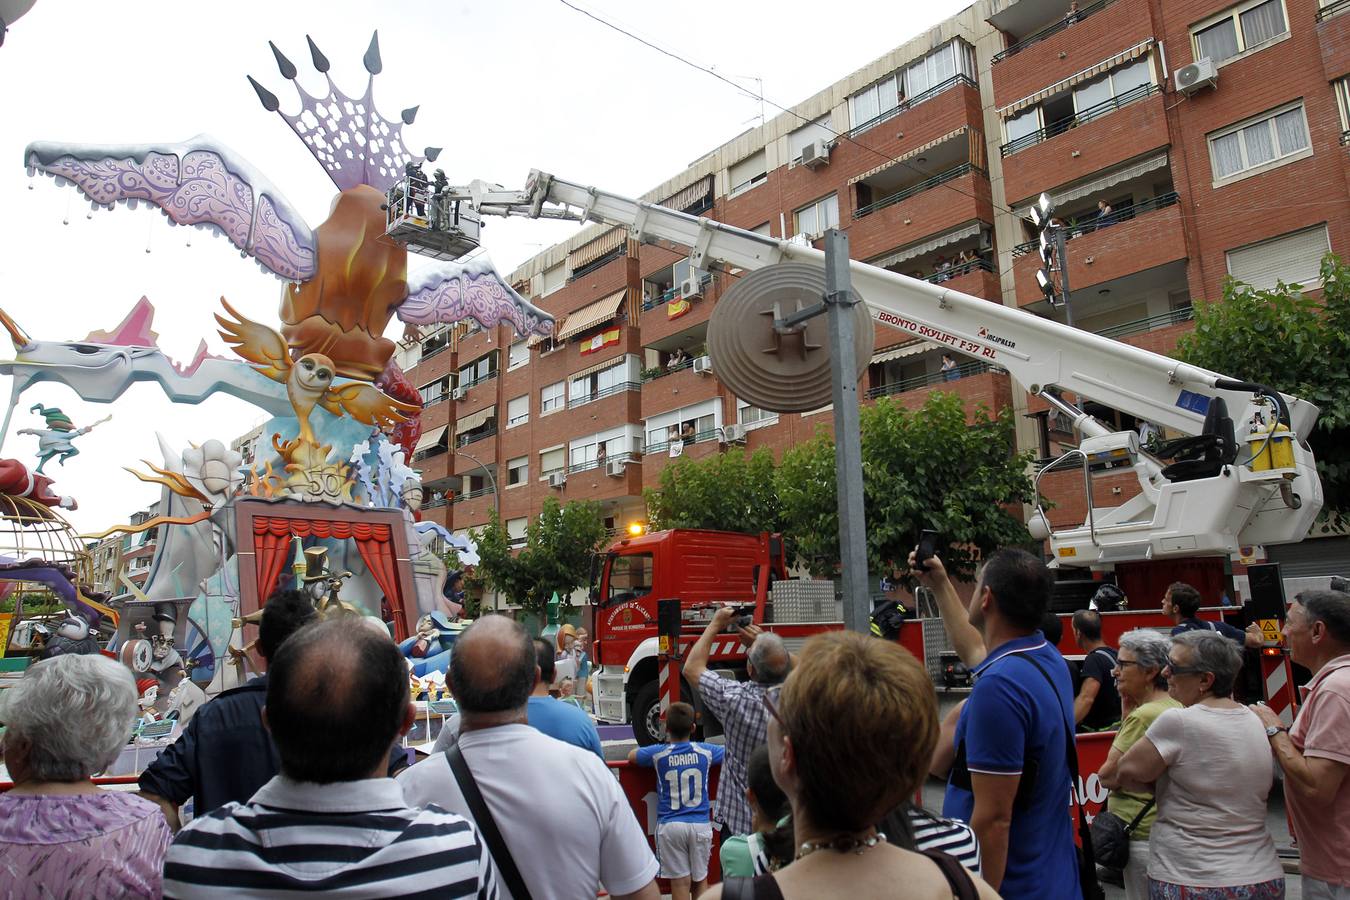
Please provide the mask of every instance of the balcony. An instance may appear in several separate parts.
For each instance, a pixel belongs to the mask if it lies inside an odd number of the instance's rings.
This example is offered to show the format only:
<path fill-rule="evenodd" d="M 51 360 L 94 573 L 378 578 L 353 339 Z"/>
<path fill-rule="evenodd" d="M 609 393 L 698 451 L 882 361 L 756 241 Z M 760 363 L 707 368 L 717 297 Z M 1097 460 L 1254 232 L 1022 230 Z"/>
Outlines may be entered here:
<path fill-rule="evenodd" d="M 609 388 L 603 389 L 581 397 L 569 398 L 567 408 L 571 410 L 629 391 L 641 391 L 642 382 L 635 382 L 629 381 L 617 384 Z"/>
<path fill-rule="evenodd" d="M 1094 105 L 1000 146 L 1000 153 L 1004 158 L 1116 111 L 1130 104 L 1158 94 L 1160 90 L 1156 84 L 1146 84 L 1131 89 L 1100 103 Z"/>
<path fill-rule="evenodd" d="M 491 427 L 460 435 L 456 440 L 456 447 L 461 448 L 466 447 L 477 442 L 490 438 L 497 434 L 497 429 L 495 425 Z"/>
<path fill-rule="evenodd" d="M 934 391 L 956 392 L 965 402 L 968 420 L 972 419 L 977 407 L 983 405 L 992 413 L 1012 403 L 1011 377 L 1003 370 L 983 363 L 973 361 L 957 365 L 955 378 L 948 380 L 948 373 L 936 372 L 869 389 L 866 397 L 875 400 L 885 397 L 912 410 L 922 406 Z"/>
<path fill-rule="evenodd" d="M 858 208 L 853 213 L 853 219 L 859 219 L 865 217 L 876 211 L 904 201 L 925 191 L 976 171 L 983 175 L 988 174 L 969 163 L 964 163 L 900 190 L 881 199 Z"/>
<path fill-rule="evenodd" d="M 1066 30 L 1071 26 L 1078 24 L 1110 5 L 1115 0 L 1098 0 L 1100 1 L 1079 8 L 1077 12 L 1071 16 L 1067 14 L 1049 25 L 1022 38 L 1011 44 L 1004 50 L 993 56 L 992 63 L 996 64 L 1034 45 Z"/>
<path fill-rule="evenodd" d="M 1350 0 L 1339 0 L 1339 2 L 1328 4 L 1319 11 L 1314 29 L 1317 38 L 1326 81 L 1334 81 L 1350 73 L 1350 14 Z"/>
<path fill-rule="evenodd" d="M 1066 244 L 1070 283 L 1075 301 L 1086 288 L 1109 289 L 1111 282 L 1187 259 L 1188 255 L 1180 208 L 1174 193 L 1118 211 L 1119 216 L 1130 212 L 1130 217 L 1109 226 L 1074 232 Z M 1014 261 L 1014 277 L 1018 305 L 1023 307 L 1045 301 L 1036 281 L 1035 274 L 1041 264 L 1040 257 L 1024 245 L 1018 245 L 1023 254 Z M 1177 290 L 1185 290 L 1186 280 L 1182 273 Z"/>
<path fill-rule="evenodd" d="M 866 397 L 872 399 L 893 395 L 977 375 L 996 370 L 994 366 L 979 362 L 969 362 L 958 365 L 956 369 L 946 372 L 935 372 L 899 380 L 895 382 L 876 386 L 867 390 Z"/>
<path fill-rule="evenodd" d="M 896 107 L 851 128 L 847 133 L 847 137 L 851 139 L 856 137 L 880 124 L 897 117 L 919 105 L 955 87 L 963 85 L 977 91 L 977 86 L 972 79 L 963 74 L 958 74 L 906 100 Z"/>

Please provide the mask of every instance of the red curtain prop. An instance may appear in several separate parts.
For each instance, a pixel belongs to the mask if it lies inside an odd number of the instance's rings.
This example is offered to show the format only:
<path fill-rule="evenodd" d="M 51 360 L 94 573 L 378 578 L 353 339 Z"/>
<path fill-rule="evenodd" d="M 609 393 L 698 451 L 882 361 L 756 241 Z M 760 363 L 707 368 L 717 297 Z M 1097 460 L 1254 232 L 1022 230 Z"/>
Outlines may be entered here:
<path fill-rule="evenodd" d="M 253 519 L 259 598 L 267 597 L 278 579 L 287 557 L 287 545 L 291 536 L 346 539 L 354 539 L 361 557 L 384 594 L 395 614 L 396 637 L 401 639 L 406 628 L 402 614 L 402 598 L 398 588 L 396 560 L 389 526 L 385 524 L 315 520 L 260 516 Z"/>

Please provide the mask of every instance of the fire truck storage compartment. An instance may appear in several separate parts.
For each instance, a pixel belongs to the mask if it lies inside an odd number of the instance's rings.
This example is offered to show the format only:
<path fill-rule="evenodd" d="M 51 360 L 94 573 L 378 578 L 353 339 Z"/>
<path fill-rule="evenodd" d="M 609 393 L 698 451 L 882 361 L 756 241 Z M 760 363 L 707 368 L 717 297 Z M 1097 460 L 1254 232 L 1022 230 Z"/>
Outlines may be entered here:
<path fill-rule="evenodd" d="M 842 600 L 837 597 L 834 583 L 826 580 L 789 580 L 775 583 L 769 593 L 769 601 L 766 617 L 767 621 L 777 624 L 840 622 L 843 617 Z"/>

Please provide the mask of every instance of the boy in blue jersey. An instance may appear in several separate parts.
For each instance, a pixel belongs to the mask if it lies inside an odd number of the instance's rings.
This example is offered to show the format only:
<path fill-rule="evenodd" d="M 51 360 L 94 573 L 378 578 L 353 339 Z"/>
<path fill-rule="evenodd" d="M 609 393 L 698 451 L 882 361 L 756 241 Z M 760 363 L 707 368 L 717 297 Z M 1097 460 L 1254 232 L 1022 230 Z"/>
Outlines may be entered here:
<path fill-rule="evenodd" d="M 712 840 L 709 791 L 711 766 L 724 760 L 723 746 L 689 741 L 695 722 L 695 711 L 689 703 L 675 702 L 667 711 L 666 730 L 669 743 L 653 745 L 630 751 L 629 763 L 655 768 L 658 799 L 657 851 L 661 876 L 670 880 L 672 900 L 696 898 L 705 891 Z"/>

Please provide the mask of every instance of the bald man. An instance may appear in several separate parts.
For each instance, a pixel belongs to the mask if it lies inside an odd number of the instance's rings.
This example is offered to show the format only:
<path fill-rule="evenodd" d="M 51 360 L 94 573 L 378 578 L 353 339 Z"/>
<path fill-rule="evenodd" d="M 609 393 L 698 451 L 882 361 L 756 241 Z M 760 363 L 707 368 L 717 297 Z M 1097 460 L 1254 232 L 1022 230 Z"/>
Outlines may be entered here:
<path fill-rule="evenodd" d="M 409 807 L 399 786 L 386 774 L 395 741 L 409 730 L 414 719 L 402 655 L 391 641 L 357 619 L 341 618 L 303 628 L 286 640 L 272 660 L 262 716 L 276 746 L 281 770 L 245 803 L 232 802 L 194 820 L 178 834 L 165 862 L 165 897 L 271 897 L 309 891 L 333 897 L 403 896 L 424 892 L 428 884 L 440 885 L 446 896 L 465 898 L 498 897 L 497 879 L 488 849 L 473 825 L 459 814 Z"/>
<path fill-rule="evenodd" d="M 541 677 L 534 643 L 521 625 L 498 614 L 476 620 L 457 640 L 447 676 L 462 714 L 456 744 L 502 838 L 502 845 L 491 847 L 501 876 L 502 897 L 512 897 L 513 875 L 536 900 L 594 897 L 601 883 L 616 900 L 658 900 L 657 863 L 618 782 L 594 753 L 549 737 L 528 725 L 528 699 Z M 435 806 L 469 816 L 471 811 L 449 762 L 449 751 L 431 755 L 397 777 L 409 803 Z"/>

